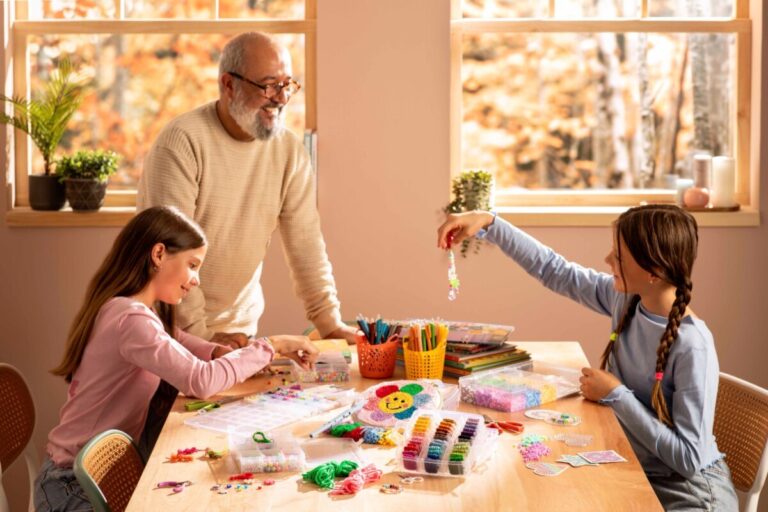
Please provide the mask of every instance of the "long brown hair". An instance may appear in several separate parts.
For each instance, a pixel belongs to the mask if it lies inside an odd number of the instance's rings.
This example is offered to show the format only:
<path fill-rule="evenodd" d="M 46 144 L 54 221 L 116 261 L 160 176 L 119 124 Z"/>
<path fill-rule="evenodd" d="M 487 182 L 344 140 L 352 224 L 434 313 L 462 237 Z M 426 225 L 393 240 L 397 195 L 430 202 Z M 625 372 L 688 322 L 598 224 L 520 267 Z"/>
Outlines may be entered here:
<path fill-rule="evenodd" d="M 51 371 L 54 375 L 63 376 L 67 382 L 71 382 L 72 376 L 79 366 L 99 312 L 103 305 L 113 297 L 135 295 L 145 288 L 150 281 L 154 272 L 151 251 L 155 244 L 162 243 L 168 253 L 172 254 L 204 246 L 207 242 L 202 229 L 175 207 L 157 206 L 145 210 L 136 215 L 119 233 L 109 253 L 89 284 L 84 302 L 74 320 L 68 336 L 66 351 L 60 364 Z M 167 332 L 173 334 L 175 323 L 175 305 L 158 303 L 155 308 Z"/>
<path fill-rule="evenodd" d="M 676 288 L 676 298 L 669 313 L 667 325 L 657 349 L 656 378 L 652 393 L 652 405 L 657 414 L 658 419 L 669 426 L 674 425 L 661 388 L 661 377 L 665 370 L 670 349 L 677 338 L 679 325 L 691 300 L 692 285 L 691 276 L 697 252 L 698 237 L 696 220 L 688 213 L 678 207 L 670 205 L 645 205 L 625 211 L 615 222 L 618 257 L 622 278 L 624 273 L 621 261 L 621 240 L 625 243 L 632 256 L 641 268 Z M 639 295 L 633 295 L 602 357 L 601 368 L 605 369 L 610 354 L 614 349 L 618 336 L 630 323 L 640 301 Z"/>

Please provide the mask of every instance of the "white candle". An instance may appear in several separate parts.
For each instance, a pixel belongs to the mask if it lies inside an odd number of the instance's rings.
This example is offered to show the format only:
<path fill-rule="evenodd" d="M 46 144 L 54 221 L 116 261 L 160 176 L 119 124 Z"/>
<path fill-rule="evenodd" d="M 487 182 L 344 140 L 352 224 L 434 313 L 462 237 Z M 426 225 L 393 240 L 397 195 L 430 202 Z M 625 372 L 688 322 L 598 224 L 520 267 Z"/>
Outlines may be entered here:
<path fill-rule="evenodd" d="M 735 205 L 735 175 L 734 158 L 723 156 L 717 156 L 712 159 L 712 171 L 711 202 L 713 207 L 730 207 Z"/>
<path fill-rule="evenodd" d="M 676 202 L 679 206 L 683 206 L 684 204 L 683 198 L 686 190 L 694 185 L 694 181 L 692 179 L 682 178 L 677 178 L 676 185 Z"/>

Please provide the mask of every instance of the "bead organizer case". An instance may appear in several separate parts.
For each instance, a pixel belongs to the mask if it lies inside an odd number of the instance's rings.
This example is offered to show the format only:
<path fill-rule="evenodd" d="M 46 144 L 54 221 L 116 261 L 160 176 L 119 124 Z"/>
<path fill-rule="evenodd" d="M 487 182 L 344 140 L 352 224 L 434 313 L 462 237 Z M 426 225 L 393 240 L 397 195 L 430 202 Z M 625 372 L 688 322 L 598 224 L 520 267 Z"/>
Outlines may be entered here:
<path fill-rule="evenodd" d="M 229 404 L 202 414 L 196 414 L 185 420 L 186 425 L 227 433 L 234 429 L 251 429 L 251 431 L 269 431 L 290 423 L 340 407 L 351 402 L 354 397 L 354 390 L 347 390 L 330 385 L 306 389 L 296 386 L 283 387 L 246 397 L 243 401 Z"/>
<path fill-rule="evenodd" d="M 237 430 L 229 432 L 229 449 L 237 462 L 240 472 L 266 473 L 293 471 L 301 471 L 305 464 L 305 455 L 298 442 L 294 437 L 288 434 L 269 436 L 269 442 L 258 442 L 254 439 L 252 430 Z"/>
<path fill-rule="evenodd" d="M 401 470 L 405 472 L 442 476 L 463 477 L 470 472 L 475 465 L 492 453 L 492 449 L 498 437 L 498 431 L 486 428 L 482 417 L 476 414 L 442 411 L 422 411 L 412 419 L 406 431 L 407 435 L 402 449 L 398 455 Z"/>
<path fill-rule="evenodd" d="M 315 362 L 314 369 L 306 370 L 293 361 L 291 371 L 292 377 L 296 382 L 303 383 L 314 383 L 343 382 L 348 381 L 350 372 L 349 365 L 343 355 L 338 352 L 325 352 L 320 354 L 317 361 Z"/>
<path fill-rule="evenodd" d="M 527 361 L 522 363 L 489 370 L 458 379 L 462 401 L 484 407 L 506 412 L 514 412 L 541 405 L 579 392 L 579 375 L 576 370 L 558 367 L 534 361 Z"/>

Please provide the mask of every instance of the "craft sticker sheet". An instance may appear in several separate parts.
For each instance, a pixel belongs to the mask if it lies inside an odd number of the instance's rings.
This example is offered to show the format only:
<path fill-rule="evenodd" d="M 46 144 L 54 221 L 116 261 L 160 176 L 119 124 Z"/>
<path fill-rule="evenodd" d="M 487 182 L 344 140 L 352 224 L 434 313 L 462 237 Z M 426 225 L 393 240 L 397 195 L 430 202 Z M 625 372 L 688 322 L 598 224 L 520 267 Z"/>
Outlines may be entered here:
<path fill-rule="evenodd" d="M 580 452 L 577 454 L 589 462 L 601 464 L 602 463 L 627 462 L 626 459 L 613 450 L 606 450 L 604 451 L 600 451 Z"/>
<path fill-rule="evenodd" d="M 567 466 L 559 464 L 550 463 L 544 462 L 531 462 L 526 464 L 526 467 L 532 470 L 536 474 L 542 476 L 557 476 L 567 469 Z"/>
<path fill-rule="evenodd" d="M 590 462 L 578 455 L 562 455 L 560 459 L 556 462 L 561 462 L 569 464 L 574 467 L 589 466 L 597 466 L 598 464 Z"/>

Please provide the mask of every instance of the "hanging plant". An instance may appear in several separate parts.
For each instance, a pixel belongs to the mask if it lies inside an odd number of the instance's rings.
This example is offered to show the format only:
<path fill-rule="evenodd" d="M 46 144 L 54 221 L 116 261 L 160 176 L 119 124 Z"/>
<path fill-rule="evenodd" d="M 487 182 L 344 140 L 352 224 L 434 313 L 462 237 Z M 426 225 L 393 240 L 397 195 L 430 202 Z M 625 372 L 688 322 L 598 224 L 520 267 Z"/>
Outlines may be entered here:
<path fill-rule="evenodd" d="M 492 206 L 492 201 L 494 182 L 493 177 L 490 173 L 480 170 L 470 170 L 462 173 L 452 180 L 452 189 L 453 199 L 445 208 L 445 213 L 459 213 L 477 210 L 490 210 Z M 475 237 L 462 241 L 461 255 L 465 258 L 471 246 L 477 254 L 483 242 Z"/>

